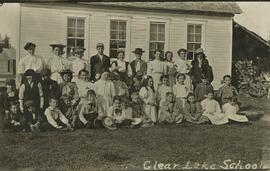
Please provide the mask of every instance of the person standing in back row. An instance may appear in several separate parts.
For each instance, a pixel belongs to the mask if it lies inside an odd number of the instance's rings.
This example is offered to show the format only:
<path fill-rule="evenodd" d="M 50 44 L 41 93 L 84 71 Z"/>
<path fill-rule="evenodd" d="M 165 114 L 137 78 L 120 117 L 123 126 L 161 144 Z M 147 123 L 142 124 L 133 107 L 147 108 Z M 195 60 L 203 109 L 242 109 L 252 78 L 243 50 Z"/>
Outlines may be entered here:
<path fill-rule="evenodd" d="M 98 43 L 96 46 L 98 53 L 90 58 L 90 60 L 91 76 L 90 80 L 98 80 L 101 76 L 101 75 L 104 71 L 108 71 L 111 65 L 110 64 L 110 57 L 106 56 L 103 52 L 104 52 L 104 44 L 102 43 Z"/>

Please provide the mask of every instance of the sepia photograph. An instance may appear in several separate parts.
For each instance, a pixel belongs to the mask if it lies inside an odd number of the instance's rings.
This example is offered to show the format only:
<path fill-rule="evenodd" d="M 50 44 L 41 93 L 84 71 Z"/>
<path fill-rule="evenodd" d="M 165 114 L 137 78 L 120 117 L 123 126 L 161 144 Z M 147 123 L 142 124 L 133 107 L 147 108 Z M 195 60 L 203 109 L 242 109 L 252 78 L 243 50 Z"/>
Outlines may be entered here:
<path fill-rule="evenodd" d="M 94 1 L 66 0 L 27 0 L 9 1 L 0 1 L 0 170 L 9 171 L 50 170 L 186 170 L 270 170 L 270 2 L 214 1 Z"/>

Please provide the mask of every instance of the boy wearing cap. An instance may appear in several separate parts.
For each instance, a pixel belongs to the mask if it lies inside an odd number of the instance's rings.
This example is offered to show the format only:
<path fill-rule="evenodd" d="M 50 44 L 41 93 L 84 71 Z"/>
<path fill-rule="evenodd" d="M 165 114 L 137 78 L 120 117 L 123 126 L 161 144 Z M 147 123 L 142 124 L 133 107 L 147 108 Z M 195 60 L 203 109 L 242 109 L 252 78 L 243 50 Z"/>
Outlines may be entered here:
<path fill-rule="evenodd" d="M 105 71 L 108 71 L 111 65 L 110 62 L 110 57 L 106 56 L 103 52 L 104 52 L 104 44 L 102 43 L 98 43 L 96 46 L 98 53 L 90 58 L 91 77 L 90 79 L 92 80 L 96 80 L 100 78 L 101 74 Z"/>
<path fill-rule="evenodd" d="M 41 112 L 44 107 L 44 100 L 42 87 L 41 83 L 37 80 L 34 70 L 30 69 L 24 73 L 25 79 L 23 79 L 23 82 L 19 90 L 19 97 L 20 109 L 22 113 L 24 110 L 24 103 L 29 100 L 33 101 L 34 102 L 34 106 L 37 112 Z"/>
<path fill-rule="evenodd" d="M 59 83 L 63 82 L 59 72 L 62 70 L 69 69 L 69 64 L 68 60 L 64 57 L 61 56 L 64 54 L 63 48 L 64 50 L 65 45 L 64 45 L 60 43 L 54 43 L 49 45 L 52 47 L 52 51 L 53 55 L 48 61 L 48 66 L 51 71 L 51 78 Z"/>
<path fill-rule="evenodd" d="M 85 48 L 78 47 L 74 48 L 73 49 L 73 54 L 75 55 L 69 58 L 70 66 L 71 71 L 74 73 L 73 76 L 73 80 L 77 80 L 79 72 L 79 71 L 85 69 L 83 70 L 88 70 L 87 64 L 87 60 L 83 59 Z"/>

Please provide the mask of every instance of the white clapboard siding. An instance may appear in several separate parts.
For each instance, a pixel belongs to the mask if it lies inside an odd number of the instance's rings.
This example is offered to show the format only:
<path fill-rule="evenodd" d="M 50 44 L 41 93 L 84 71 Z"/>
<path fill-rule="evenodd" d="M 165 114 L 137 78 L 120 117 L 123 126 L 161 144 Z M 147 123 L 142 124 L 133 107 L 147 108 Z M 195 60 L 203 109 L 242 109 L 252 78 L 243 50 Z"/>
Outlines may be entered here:
<path fill-rule="evenodd" d="M 142 48 L 147 52 L 143 55 L 143 59 L 148 60 L 149 52 L 149 23 L 153 20 L 159 20 L 168 22 L 169 26 L 168 28 L 166 24 L 167 33 L 166 36 L 169 36 L 166 43 L 168 48 L 165 50 L 169 50 L 174 53 L 174 57 L 177 57 L 177 50 L 181 48 L 186 48 L 186 22 L 198 21 L 204 23 L 205 27 L 204 31 L 205 31 L 204 47 L 210 64 L 213 68 L 215 80 L 214 80 L 213 84 L 216 89 L 220 86 L 220 81 L 224 74 L 230 74 L 231 66 L 232 44 L 232 17 L 225 17 L 198 15 L 172 14 L 168 13 L 146 12 L 127 10 L 129 11 L 121 10 L 105 9 L 90 7 L 79 7 L 47 6 L 45 7 L 41 5 L 23 5 L 21 9 L 21 37 L 20 42 L 23 46 L 28 41 L 32 41 L 37 44 L 37 48 L 36 53 L 44 57 L 45 58 L 50 55 L 51 50 L 48 45 L 52 42 L 56 40 L 66 43 L 66 27 L 67 17 L 70 13 L 74 16 L 84 14 L 89 16 L 86 31 L 87 36 L 86 45 L 87 45 L 85 57 L 93 56 L 96 52 L 96 43 L 103 42 L 105 46 L 105 53 L 109 54 L 110 17 L 113 16 L 129 18 L 130 24 L 130 30 L 127 30 L 127 34 L 130 34 L 130 40 L 127 41 L 130 45 L 129 52 L 126 52 L 127 59 L 133 60 L 135 58 L 132 52 L 137 46 Z M 21 56 L 25 53 L 22 46 L 20 46 Z"/>

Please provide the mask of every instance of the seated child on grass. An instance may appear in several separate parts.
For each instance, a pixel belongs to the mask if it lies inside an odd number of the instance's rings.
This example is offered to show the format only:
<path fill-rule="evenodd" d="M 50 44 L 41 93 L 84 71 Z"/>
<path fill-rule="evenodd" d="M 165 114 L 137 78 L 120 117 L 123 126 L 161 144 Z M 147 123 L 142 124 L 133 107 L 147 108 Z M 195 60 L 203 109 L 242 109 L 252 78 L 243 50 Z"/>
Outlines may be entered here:
<path fill-rule="evenodd" d="M 24 111 L 24 115 L 26 122 L 26 131 L 39 131 L 40 129 L 40 125 L 41 123 L 44 119 L 40 113 L 36 111 L 35 104 L 33 101 L 29 100 L 27 101 L 25 101 L 24 106 L 25 104 Z"/>
<path fill-rule="evenodd" d="M 126 109 L 122 100 L 120 96 L 114 96 L 113 101 L 113 106 L 110 107 L 108 111 L 107 117 L 104 120 L 105 127 L 109 129 L 115 129 L 121 127 L 128 127 L 131 125 L 131 121 L 132 117 L 131 114 L 131 110 Z"/>
<path fill-rule="evenodd" d="M 200 102 L 206 98 L 207 94 L 207 92 L 211 91 L 214 92 L 214 88 L 213 87 L 209 81 L 208 78 L 207 79 L 203 73 L 201 80 L 203 81 L 197 85 L 195 91 L 195 99 L 199 102 Z"/>
<path fill-rule="evenodd" d="M 73 130 L 70 125 L 68 120 L 65 116 L 60 110 L 57 106 L 57 102 L 58 102 L 56 98 L 52 97 L 49 101 L 49 106 L 50 107 L 46 108 L 45 113 L 44 113 L 47 119 L 47 123 L 46 121 L 42 126 L 42 128 L 44 131 L 59 130 L 60 130 L 65 127 L 68 129 L 66 130 Z"/>
<path fill-rule="evenodd" d="M 184 120 L 191 123 L 200 124 L 205 123 L 209 121 L 208 118 L 202 115 L 202 108 L 201 103 L 195 100 L 195 95 L 193 93 L 189 93 L 187 97 L 187 101 L 185 103 L 183 111 L 184 111 Z"/>
<path fill-rule="evenodd" d="M 231 76 L 229 75 L 225 75 L 223 78 L 224 85 L 218 89 L 217 96 L 217 98 L 219 98 L 221 106 L 222 105 L 226 103 L 230 101 L 228 100 L 233 97 L 238 95 L 238 93 L 237 89 L 233 86 L 231 84 Z"/>
<path fill-rule="evenodd" d="M 207 98 L 205 99 L 201 102 L 203 114 L 203 116 L 205 116 L 209 119 L 212 124 L 216 125 L 220 125 L 228 123 L 228 121 L 227 114 L 226 116 L 223 112 L 222 114 L 221 111 L 219 104 L 213 97 L 214 96 L 212 91 L 209 91 L 207 94 Z"/>
<path fill-rule="evenodd" d="M 74 128 L 76 123 L 78 119 L 78 110 L 77 106 L 72 104 L 72 99 L 69 95 L 65 94 L 63 95 L 62 95 L 60 99 L 61 99 L 60 102 L 60 106 L 59 108 L 64 115 L 68 120 L 72 127 Z"/>
<path fill-rule="evenodd" d="M 15 102 L 11 102 L 10 105 L 10 109 L 6 114 L 3 125 L 3 129 L 5 130 L 9 130 L 13 132 L 17 132 L 22 131 L 25 127 L 25 120 L 23 116 L 19 111 L 19 108 L 17 103 Z"/>
<path fill-rule="evenodd" d="M 230 98 L 228 103 L 224 104 L 222 108 L 223 109 L 223 113 L 225 113 L 227 115 L 228 119 L 238 122 L 247 122 L 249 121 L 247 117 L 244 115 L 240 115 L 236 113 L 239 111 L 238 101 L 236 97 L 231 97 L 233 98 Z"/>
<path fill-rule="evenodd" d="M 183 119 L 182 108 L 182 101 L 175 102 L 177 101 L 174 100 L 174 96 L 173 92 L 167 92 L 166 95 L 166 100 L 161 104 L 161 108 L 159 112 L 159 119 L 158 117 L 159 122 L 164 122 L 173 123 L 173 122 L 177 123 L 181 123 Z"/>
<path fill-rule="evenodd" d="M 141 100 L 138 92 L 133 92 L 131 95 L 131 102 L 130 102 L 128 107 L 132 110 L 132 122 L 131 124 L 135 127 L 145 127 L 153 125 L 153 122 L 151 122 L 151 119 L 146 116 L 145 111 L 143 107 L 143 101 Z"/>
<path fill-rule="evenodd" d="M 85 100 L 81 103 L 79 104 L 79 108 L 78 112 L 79 114 L 79 118 L 77 123 L 77 127 L 82 128 L 97 128 L 101 127 L 101 124 L 102 122 L 100 117 L 99 119 L 97 106 L 96 99 L 96 95 L 94 91 L 95 90 L 88 90 L 87 93 Z"/>

